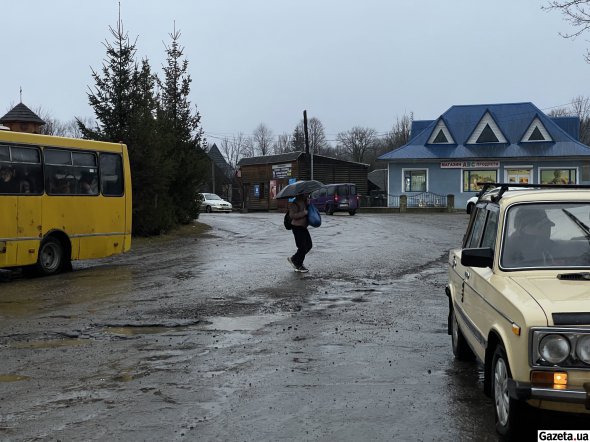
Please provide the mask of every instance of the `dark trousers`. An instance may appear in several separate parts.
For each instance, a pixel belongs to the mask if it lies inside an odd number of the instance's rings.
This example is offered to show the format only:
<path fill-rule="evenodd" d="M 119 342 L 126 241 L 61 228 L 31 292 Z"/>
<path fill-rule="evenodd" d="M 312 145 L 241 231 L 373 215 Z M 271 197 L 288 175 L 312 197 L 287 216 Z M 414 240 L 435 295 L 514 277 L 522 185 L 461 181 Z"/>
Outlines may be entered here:
<path fill-rule="evenodd" d="M 302 266 L 306 255 L 312 248 L 312 242 L 311 237 L 307 228 L 297 226 L 293 226 L 292 231 L 295 239 L 295 243 L 297 248 L 297 252 L 292 256 L 292 260 L 295 265 L 298 266 Z"/>

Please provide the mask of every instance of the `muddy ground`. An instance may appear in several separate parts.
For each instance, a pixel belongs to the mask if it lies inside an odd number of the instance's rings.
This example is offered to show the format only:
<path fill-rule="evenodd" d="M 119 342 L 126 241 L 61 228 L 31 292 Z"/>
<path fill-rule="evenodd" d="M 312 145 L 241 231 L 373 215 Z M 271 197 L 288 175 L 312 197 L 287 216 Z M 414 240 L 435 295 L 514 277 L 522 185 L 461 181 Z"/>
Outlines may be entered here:
<path fill-rule="evenodd" d="M 311 230 L 314 246 L 306 261 L 310 273 L 295 274 L 285 258 L 294 252 L 292 235 L 282 227 L 282 215 L 271 213 L 237 214 L 203 214 L 198 221 L 212 227 L 203 233 L 189 232 L 163 239 L 135 241 L 132 253 L 103 260 L 74 263 L 74 271 L 56 277 L 28 279 L 15 272 L 0 271 L 0 439 L 18 441 L 241 440 L 496 440 L 491 402 L 482 392 L 482 369 L 473 363 L 454 362 L 447 330 L 446 259 L 448 250 L 460 244 L 468 217 L 463 214 L 368 214 L 324 216 L 322 227 Z M 526 435 L 557 425 L 580 426 L 579 422 L 543 414 Z"/>

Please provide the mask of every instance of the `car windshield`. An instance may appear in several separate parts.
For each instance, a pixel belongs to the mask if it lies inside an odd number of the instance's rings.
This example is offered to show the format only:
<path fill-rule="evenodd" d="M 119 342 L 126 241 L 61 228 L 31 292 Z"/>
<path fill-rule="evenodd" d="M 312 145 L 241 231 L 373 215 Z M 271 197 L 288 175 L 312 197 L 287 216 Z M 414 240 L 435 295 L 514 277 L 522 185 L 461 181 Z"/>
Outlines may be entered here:
<path fill-rule="evenodd" d="M 500 265 L 504 268 L 590 268 L 590 203 L 548 203 L 546 204 L 524 204 L 516 205 L 508 209 L 504 232 L 504 238 Z"/>
<path fill-rule="evenodd" d="M 204 194 L 205 198 L 205 199 L 210 200 L 221 200 L 222 198 L 215 194 Z"/>

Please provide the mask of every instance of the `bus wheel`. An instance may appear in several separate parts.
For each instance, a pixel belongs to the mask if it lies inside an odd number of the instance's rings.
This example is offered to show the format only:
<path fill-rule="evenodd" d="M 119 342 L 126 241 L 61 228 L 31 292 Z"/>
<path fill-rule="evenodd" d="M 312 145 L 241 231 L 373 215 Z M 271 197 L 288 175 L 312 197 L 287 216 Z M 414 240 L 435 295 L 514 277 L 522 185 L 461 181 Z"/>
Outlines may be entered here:
<path fill-rule="evenodd" d="M 37 273 L 43 275 L 49 275 L 59 273 L 64 266 L 64 248 L 60 241 L 54 238 L 50 237 L 43 241 L 39 249 L 38 260 L 35 268 Z"/>

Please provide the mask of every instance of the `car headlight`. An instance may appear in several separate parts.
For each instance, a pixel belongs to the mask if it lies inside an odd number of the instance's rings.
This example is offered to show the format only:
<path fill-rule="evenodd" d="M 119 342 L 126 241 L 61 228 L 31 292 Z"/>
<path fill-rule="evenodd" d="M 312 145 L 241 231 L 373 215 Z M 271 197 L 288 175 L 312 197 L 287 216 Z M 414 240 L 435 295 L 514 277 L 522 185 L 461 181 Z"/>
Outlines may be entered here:
<path fill-rule="evenodd" d="M 585 335 L 580 338 L 577 343 L 576 348 L 576 354 L 578 358 L 586 364 L 590 364 L 590 335 Z"/>
<path fill-rule="evenodd" d="M 556 334 L 551 334 L 544 337 L 539 344 L 539 354 L 548 362 L 552 364 L 558 364 L 564 361 L 569 355 L 571 350 L 569 340 L 564 336 Z M 586 355 L 590 355 L 590 348 L 586 347 L 589 351 Z"/>

